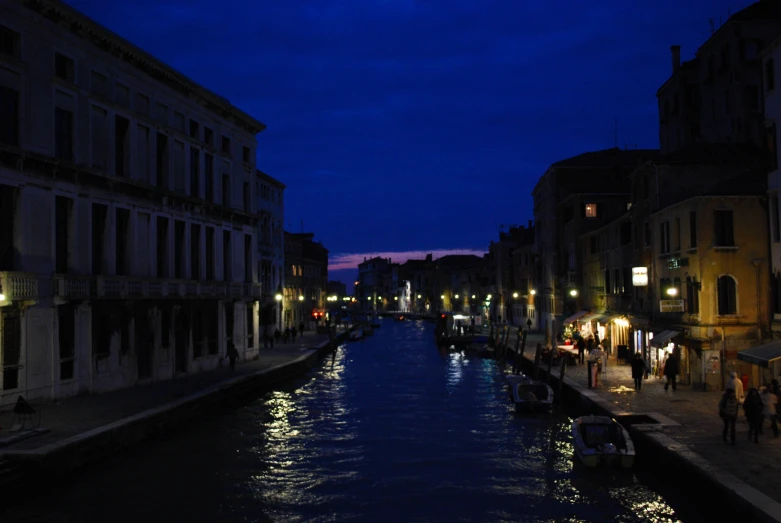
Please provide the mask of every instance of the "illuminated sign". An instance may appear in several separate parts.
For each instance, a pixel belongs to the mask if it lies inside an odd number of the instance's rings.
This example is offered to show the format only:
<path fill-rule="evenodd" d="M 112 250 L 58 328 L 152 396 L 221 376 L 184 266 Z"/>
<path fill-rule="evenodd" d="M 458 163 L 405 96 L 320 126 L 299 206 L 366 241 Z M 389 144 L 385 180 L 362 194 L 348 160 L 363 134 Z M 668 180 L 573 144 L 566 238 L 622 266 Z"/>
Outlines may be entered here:
<path fill-rule="evenodd" d="M 677 313 L 684 312 L 684 300 L 660 300 L 660 313 Z"/>
<path fill-rule="evenodd" d="M 633 286 L 640 287 L 648 285 L 648 271 L 647 267 L 633 267 L 632 270 L 632 282 Z"/>

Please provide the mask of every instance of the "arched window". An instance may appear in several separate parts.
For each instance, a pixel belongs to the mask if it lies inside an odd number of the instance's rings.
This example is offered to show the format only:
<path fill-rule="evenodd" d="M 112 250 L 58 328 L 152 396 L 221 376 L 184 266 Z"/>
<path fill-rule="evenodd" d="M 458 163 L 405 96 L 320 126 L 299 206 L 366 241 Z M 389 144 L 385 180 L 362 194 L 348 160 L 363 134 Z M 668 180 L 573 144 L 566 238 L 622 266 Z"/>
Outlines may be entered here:
<path fill-rule="evenodd" d="M 718 294 L 718 314 L 721 315 L 737 314 L 736 285 L 735 279 L 729 275 L 725 275 L 718 278 L 717 286 Z"/>

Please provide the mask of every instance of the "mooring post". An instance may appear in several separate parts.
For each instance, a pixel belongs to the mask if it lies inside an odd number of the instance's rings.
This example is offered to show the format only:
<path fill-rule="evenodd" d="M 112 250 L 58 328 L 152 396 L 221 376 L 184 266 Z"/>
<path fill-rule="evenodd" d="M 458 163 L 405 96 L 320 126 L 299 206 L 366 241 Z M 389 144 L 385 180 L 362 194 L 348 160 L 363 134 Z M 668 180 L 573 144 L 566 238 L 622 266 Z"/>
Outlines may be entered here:
<path fill-rule="evenodd" d="M 548 384 L 552 383 L 551 382 L 552 374 L 552 364 L 554 357 L 554 350 L 558 351 L 557 350 L 555 346 L 551 348 L 550 357 L 548 362 L 547 373 L 548 373 L 547 380 Z"/>
<path fill-rule="evenodd" d="M 539 366 L 542 349 L 542 345 L 538 342 L 536 349 L 536 351 L 534 361 L 534 378 L 536 379 L 538 378 Z"/>
<path fill-rule="evenodd" d="M 565 368 L 566 370 L 568 356 L 561 357 L 561 361 L 559 379 L 557 397 L 560 399 L 563 388 L 563 382 L 565 374 Z"/>

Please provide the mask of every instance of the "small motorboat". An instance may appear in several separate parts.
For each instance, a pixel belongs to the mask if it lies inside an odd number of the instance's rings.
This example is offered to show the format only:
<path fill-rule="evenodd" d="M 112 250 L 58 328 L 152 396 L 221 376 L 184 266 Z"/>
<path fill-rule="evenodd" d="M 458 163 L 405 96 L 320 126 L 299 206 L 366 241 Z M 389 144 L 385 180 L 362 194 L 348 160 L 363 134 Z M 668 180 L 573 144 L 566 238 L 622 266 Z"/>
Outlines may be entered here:
<path fill-rule="evenodd" d="M 583 416 L 574 420 L 572 425 L 575 453 L 586 467 L 617 466 L 623 468 L 632 468 L 635 458 L 635 448 L 628 431 L 613 418 L 606 416 Z"/>
<path fill-rule="evenodd" d="M 534 380 L 522 374 L 507 374 L 506 379 L 508 383 L 510 391 L 510 396 L 515 405 L 516 412 L 523 413 L 541 413 L 550 412 L 552 408 L 554 397 L 554 391 L 545 381 Z"/>
<path fill-rule="evenodd" d="M 363 332 L 360 328 L 355 330 L 351 331 L 349 335 L 349 340 L 351 341 L 355 341 L 359 340 L 363 338 Z"/>

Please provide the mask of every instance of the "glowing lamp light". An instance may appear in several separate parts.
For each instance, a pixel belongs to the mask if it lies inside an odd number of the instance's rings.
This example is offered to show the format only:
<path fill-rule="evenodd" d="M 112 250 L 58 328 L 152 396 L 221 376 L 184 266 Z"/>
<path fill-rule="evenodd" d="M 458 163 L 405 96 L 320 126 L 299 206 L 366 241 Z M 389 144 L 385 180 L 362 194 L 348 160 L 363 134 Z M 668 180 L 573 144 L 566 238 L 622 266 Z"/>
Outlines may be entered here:
<path fill-rule="evenodd" d="M 421 299 L 421 295 L 419 293 L 417 296 L 417 299 Z"/>
<path fill-rule="evenodd" d="M 459 299 L 459 295 L 457 293 L 455 296 L 456 299 Z"/>
<path fill-rule="evenodd" d="M 394 301 L 397 301 L 398 300 L 398 296 L 394 296 Z"/>
<path fill-rule="evenodd" d="M 1 293 L 0 294 L 0 301 L 5 301 L 5 295 Z"/>
<path fill-rule="evenodd" d="M 276 294 L 275 296 L 275 300 L 277 301 L 281 301 L 282 299 L 282 295 L 280 294 Z"/>
<path fill-rule="evenodd" d="M 477 296 L 473 294 L 471 297 L 473 299 L 477 298 L 475 297 Z"/>
<path fill-rule="evenodd" d="M 516 292 L 514 292 L 512 296 L 514 297 L 512 298 L 518 298 L 518 293 Z"/>
<path fill-rule="evenodd" d="M 577 296 L 578 292 L 577 290 L 573 289 L 572 289 L 569 294 L 573 297 Z"/>
<path fill-rule="evenodd" d="M 676 296 L 678 292 L 677 289 L 678 288 L 668 288 L 667 291 L 666 291 L 669 296 Z"/>
<path fill-rule="evenodd" d="M 445 295 L 441 295 L 440 297 L 443 301 L 445 299 Z"/>
<path fill-rule="evenodd" d="M 492 296 L 491 294 L 488 294 L 486 300 L 491 300 Z"/>
<path fill-rule="evenodd" d="M 532 289 L 531 291 L 530 289 L 530 294 L 532 295 L 536 295 L 536 290 Z"/>
<path fill-rule="evenodd" d="M 303 301 L 304 299 L 304 297 L 303 296 L 299 296 L 299 301 Z"/>
<path fill-rule="evenodd" d="M 379 296 L 378 295 L 377 300 L 382 300 L 382 298 L 383 297 Z"/>

